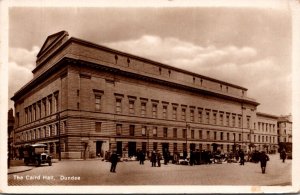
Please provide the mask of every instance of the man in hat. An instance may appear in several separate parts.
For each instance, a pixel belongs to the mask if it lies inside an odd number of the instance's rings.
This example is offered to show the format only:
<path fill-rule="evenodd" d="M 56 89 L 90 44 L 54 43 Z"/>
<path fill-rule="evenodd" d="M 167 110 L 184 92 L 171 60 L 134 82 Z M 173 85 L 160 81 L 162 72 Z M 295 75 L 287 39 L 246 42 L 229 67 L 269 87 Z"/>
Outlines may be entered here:
<path fill-rule="evenodd" d="M 111 167 L 110 172 L 115 172 L 118 160 L 118 154 L 117 156 L 116 151 L 113 151 L 110 157 Z"/>
<path fill-rule="evenodd" d="M 268 155 L 264 152 L 266 151 L 262 151 L 260 155 L 260 160 L 262 172 L 264 175 L 265 173 L 267 162 L 268 160 L 269 162 L 269 158 Z"/>

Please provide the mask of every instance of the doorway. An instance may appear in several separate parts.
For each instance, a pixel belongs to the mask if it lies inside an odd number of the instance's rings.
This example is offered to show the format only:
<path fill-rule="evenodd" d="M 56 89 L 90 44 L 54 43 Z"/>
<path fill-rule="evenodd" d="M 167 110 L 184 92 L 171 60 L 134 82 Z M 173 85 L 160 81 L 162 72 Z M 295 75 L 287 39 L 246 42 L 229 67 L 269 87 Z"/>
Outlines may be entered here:
<path fill-rule="evenodd" d="M 103 153 L 102 148 L 103 141 L 96 141 L 96 153 L 97 157 L 103 157 Z"/>
<path fill-rule="evenodd" d="M 136 156 L 136 142 L 128 142 L 128 155 L 129 157 Z"/>
<path fill-rule="evenodd" d="M 216 152 L 218 148 L 219 145 L 215 143 L 212 144 L 213 148 L 213 152 Z"/>
<path fill-rule="evenodd" d="M 190 149 L 191 151 L 195 151 L 196 147 L 195 143 L 190 143 Z"/>
<path fill-rule="evenodd" d="M 162 143 L 163 156 L 165 156 L 169 151 L 169 143 Z"/>
<path fill-rule="evenodd" d="M 119 141 L 117 143 L 117 153 L 118 155 L 122 156 L 122 143 L 123 142 Z"/>

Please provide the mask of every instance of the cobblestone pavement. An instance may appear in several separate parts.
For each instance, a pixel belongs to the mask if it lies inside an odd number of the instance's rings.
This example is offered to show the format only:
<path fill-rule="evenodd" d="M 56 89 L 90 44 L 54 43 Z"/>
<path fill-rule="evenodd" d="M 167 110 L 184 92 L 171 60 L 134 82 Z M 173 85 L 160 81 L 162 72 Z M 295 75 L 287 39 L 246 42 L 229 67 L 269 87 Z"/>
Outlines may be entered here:
<path fill-rule="evenodd" d="M 144 165 L 139 165 L 138 161 L 126 162 L 120 162 L 117 166 L 116 173 L 109 172 L 110 167 L 110 163 L 99 160 L 65 160 L 55 163 L 51 166 L 44 165 L 40 167 L 35 167 L 30 171 L 8 175 L 8 185 L 18 186 L 23 185 L 247 185 L 256 186 L 291 185 L 291 172 L 292 160 L 288 160 L 284 163 L 281 162 L 278 155 L 271 155 L 270 160 L 267 165 L 266 174 L 261 174 L 260 164 L 250 163 L 245 163 L 244 167 L 236 163 L 229 163 L 191 166 L 169 164 L 158 167 L 151 167 L 150 161 L 146 161 Z"/>

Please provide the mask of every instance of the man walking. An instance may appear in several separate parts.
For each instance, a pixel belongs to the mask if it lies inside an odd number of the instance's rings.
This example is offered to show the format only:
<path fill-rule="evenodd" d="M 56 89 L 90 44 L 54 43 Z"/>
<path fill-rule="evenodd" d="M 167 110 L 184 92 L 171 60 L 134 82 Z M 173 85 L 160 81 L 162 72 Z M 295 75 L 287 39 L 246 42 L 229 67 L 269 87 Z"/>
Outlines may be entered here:
<path fill-rule="evenodd" d="M 262 172 L 264 175 L 266 170 L 267 161 L 269 161 L 269 157 L 268 156 L 265 152 L 266 151 L 262 151 L 260 155 L 260 160 Z"/>
<path fill-rule="evenodd" d="M 115 172 L 118 160 L 118 154 L 117 156 L 116 151 L 113 151 L 110 158 L 111 166 L 110 172 Z"/>
<path fill-rule="evenodd" d="M 280 155 L 283 163 L 285 162 L 286 156 L 286 152 L 284 148 L 283 150 L 282 150 Z"/>

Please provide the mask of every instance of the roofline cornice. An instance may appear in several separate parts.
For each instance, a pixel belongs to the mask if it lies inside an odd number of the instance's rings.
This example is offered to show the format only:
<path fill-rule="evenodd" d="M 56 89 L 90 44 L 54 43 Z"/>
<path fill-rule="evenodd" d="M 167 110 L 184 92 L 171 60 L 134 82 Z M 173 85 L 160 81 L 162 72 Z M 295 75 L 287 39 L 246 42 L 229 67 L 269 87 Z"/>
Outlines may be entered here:
<path fill-rule="evenodd" d="M 80 44 L 86 45 L 103 50 L 116 54 L 129 57 L 134 59 L 143 61 L 152 64 L 163 67 L 164 68 L 177 71 L 201 78 L 206 79 L 212 81 L 218 82 L 218 83 L 233 87 L 241 89 L 247 91 L 248 89 L 241 86 L 230 83 L 220 80 L 202 75 L 189 71 L 171 66 L 160 62 L 155 61 L 142 57 L 124 52 L 117 50 L 101 45 L 93 43 L 88 41 L 73 37 L 72 37 L 67 41 L 73 41 Z"/>
<path fill-rule="evenodd" d="M 50 55 L 42 61 L 39 65 L 35 67 L 32 73 L 34 73 L 39 69 L 52 57 L 64 48 L 69 44 L 73 42 L 76 43 L 87 46 L 103 50 L 111 53 L 128 57 L 134 59 L 146 62 L 168 69 L 173 70 L 194 76 L 200 78 L 212 81 L 217 82 L 224 85 L 229 86 L 240 89 L 246 91 L 249 89 L 240 86 L 213 78 L 198 74 L 182 69 L 178 68 L 162 63 L 158 62 L 142 57 L 137 56 L 135 55 L 120 51 L 101 45 L 93 43 L 88 41 L 73 37 L 71 37 L 64 43 L 59 47 Z"/>
<path fill-rule="evenodd" d="M 275 115 L 264 113 L 260 112 L 256 112 L 257 116 L 260 116 L 273 118 L 278 120 L 279 117 Z"/>

